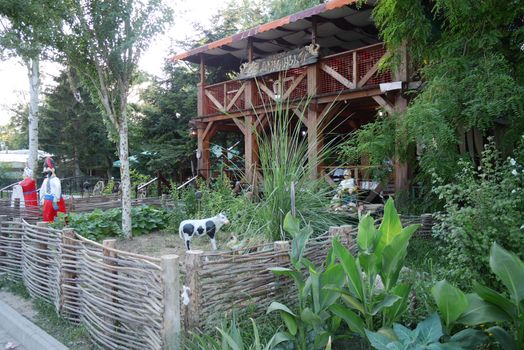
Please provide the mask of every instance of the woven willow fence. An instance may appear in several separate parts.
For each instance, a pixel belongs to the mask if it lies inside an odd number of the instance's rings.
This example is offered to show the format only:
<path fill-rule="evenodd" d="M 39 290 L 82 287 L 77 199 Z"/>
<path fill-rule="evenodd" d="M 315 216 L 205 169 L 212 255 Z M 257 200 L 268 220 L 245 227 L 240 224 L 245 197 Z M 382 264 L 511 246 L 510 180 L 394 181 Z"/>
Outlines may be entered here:
<path fill-rule="evenodd" d="M 6 272 L 10 277 L 22 279 L 32 297 L 41 298 L 52 303 L 61 315 L 71 321 L 84 324 L 93 342 L 101 348 L 112 349 L 176 349 L 180 331 L 180 293 L 179 258 L 173 255 L 154 258 L 121 251 L 114 249 L 115 240 L 108 240 L 101 244 L 85 239 L 67 228 L 62 231 L 49 228 L 43 223 L 32 225 L 20 219 L 9 221 L 4 217 L 0 224 L 0 272 Z"/>

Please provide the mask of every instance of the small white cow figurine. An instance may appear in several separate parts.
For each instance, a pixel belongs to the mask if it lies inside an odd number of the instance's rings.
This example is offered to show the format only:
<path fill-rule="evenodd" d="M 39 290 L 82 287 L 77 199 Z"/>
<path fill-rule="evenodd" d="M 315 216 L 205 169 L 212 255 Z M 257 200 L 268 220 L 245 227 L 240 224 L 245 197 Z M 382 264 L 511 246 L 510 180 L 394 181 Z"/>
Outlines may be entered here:
<path fill-rule="evenodd" d="M 179 226 L 179 232 L 180 238 L 184 239 L 186 244 L 187 250 L 191 250 L 191 241 L 194 236 L 201 236 L 206 234 L 210 237 L 213 250 L 217 250 L 215 235 L 223 225 L 229 224 L 229 220 L 227 218 L 225 214 L 221 213 L 211 218 L 197 220 L 193 219 L 187 220 L 182 221 Z"/>

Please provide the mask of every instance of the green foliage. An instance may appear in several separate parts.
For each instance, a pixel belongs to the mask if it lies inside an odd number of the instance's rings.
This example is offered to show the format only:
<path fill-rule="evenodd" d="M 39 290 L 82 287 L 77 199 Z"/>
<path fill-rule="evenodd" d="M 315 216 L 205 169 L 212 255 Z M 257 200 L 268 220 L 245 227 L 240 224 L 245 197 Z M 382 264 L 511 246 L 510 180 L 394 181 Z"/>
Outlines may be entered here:
<path fill-rule="evenodd" d="M 499 343 L 504 350 L 520 350 L 524 348 L 524 263 L 517 255 L 502 248 L 497 243 L 493 243 L 490 253 L 489 264 L 492 271 L 505 287 L 508 297 L 492 289 L 475 282 L 473 286 L 474 293 L 467 294 L 465 299 L 463 292 L 443 281 L 439 283 L 439 287 L 434 289 L 434 293 L 440 314 L 450 320 L 450 325 L 454 322 L 470 326 L 489 324 L 496 324 L 487 330 Z M 449 305 L 451 305 L 458 308 L 450 311 Z M 460 300 L 454 300 L 460 294 Z"/>
<path fill-rule="evenodd" d="M 193 333 L 191 339 L 186 344 L 185 349 L 190 350 L 270 350 L 287 339 L 275 335 L 264 345 L 260 337 L 258 327 L 254 319 L 250 319 L 252 326 L 253 340 L 250 344 L 246 338 L 246 332 L 242 331 L 237 322 L 235 314 L 234 313 L 232 319 L 229 325 L 224 324 L 223 326 L 217 329 L 220 335 L 221 340 L 216 340 L 213 336 L 201 333 Z"/>
<path fill-rule="evenodd" d="M 439 217 L 439 223 L 434 229 L 434 233 L 443 243 L 440 253 L 445 257 L 446 264 L 444 273 L 446 278 L 462 287 L 468 287 L 474 279 L 495 288 L 497 283 L 493 276 L 489 274 L 489 260 L 485 253 L 495 241 L 504 247 L 514 249 L 520 257 L 524 257 L 524 237 L 522 233 L 522 224 L 524 220 L 524 176 L 523 172 L 524 156 L 524 139 L 515 151 L 515 158 L 502 160 L 493 143 L 487 145 L 483 153 L 479 168 L 475 169 L 469 162 L 460 162 L 463 169 L 450 183 L 435 175 L 435 192 L 445 203 L 444 210 Z"/>
<path fill-rule="evenodd" d="M 303 257 L 306 242 L 313 232 L 312 228 L 308 226 L 301 228 L 300 221 L 288 213 L 284 222 L 284 228 L 293 236 L 291 255 L 292 269 L 280 267 L 270 269 L 276 276 L 284 276 L 292 279 L 298 292 L 298 304 L 294 309 L 273 300 L 266 313 L 278 312 L 282 319 L 286 330 L 275 334 L 278 339 L 285 339 L 293 343 L 296 350 L 319 349 L 329 346 L 330 340 L 335 338 L 335 334 L 340 325 L 341 318 L 332 314 L 330 310 L 340 295 L 339 291 L 344 283 L 344 271 L 341 265 L 336 264 L 330 253 L 327 258 L 323 269 L 315 267 L 312 263 Z M 305 275 L 304 270 L 308 270 L 308 276 Z"/>
<path fill-rule="evenodd" d="M 403 228 L 395 208 L 393 200 L 389 199 L 386 204 L 383 218 L 380 227 L 376 229 L 374 220 L 368 215 L 361 219 L 358 228 L 357 242 L 359 250 L 356 258 L 344 247 L 336 241 L 333 243 L 334 254 L 344 269 L 346 276 L 346 285 L 341 296 L 343 303 L 331 307 L 331 311 L 341 317 L 348 325 L 351 330 L 365 337 L 364 329 L 373 330 L 390 327 L 407 310 L 408 295 L 412 287 L 405 283 L 398 283 L 400 271 L 404 265 L 408 244 L 412 235 L 417 229 L 419 225 L 413 225 Z"/>
<path fill-rule="evenodd" d="M 382 350 L 428 349 L 441 350 L 453 350 L 474 349 L 486 338 L 482 332 L 468 329 L 458 333 L 445 342 L 439 342 L 444 335 L 440 319 L 437 313 L 433 313 L 430 317 L 418 324 L 414 331 L 407 328 L 400 324 L 394 323 L 392 332 L 381 330 L 377 332 L 371 332 L 366 329 L 366 334 L 372 345 L 375 349 Z"/>
<path fill-rule="evenodd" d="M 59 169 L 62 175 L 75 173 L 75 168 L 86 173 L 93 170 L 106 172 L 111 169 L 114 158 L 114 145 L 108 140 L 107 131 L 103 122 L 103 116 L 97 106 L 92 102 L 88 91 L 82 86 L 75 72 L 71 69 L 65 69 L 55 80 L 56 85 L 46 91 L 44 103 L 40 111 L 39 141 L 40 147 L 62 159 L 60 163 L 66 165 L 69 169 Z"/>
<path fill-rule="evenodd" d="M 319 150 L 317 159 L 314 163 L 308 162 L 308 154 L 307 143 L 301 135 L 301 123 L 295 123 L 286 103 L 290 102 L 281 101 L 276 104 L 274 116 L 268 127 L 268 131 L 264 132 L 257 131 L 260 165 L 263 175 L 261 189 L 264 193 L 264 197 L 261 201 L 257 210 L 257 214 L 264 224 L 264 234 L 273 240 L 285 239 L 285 233 L 282 228 L 285 215 L 292 210 L 291 189 L 293 183 L 295 190 L 295 207 L 296 211 L 305 224 L 310 224 L 315 232 L 325 232 L 329 226 L 343 223 L 342 216 L 328 210 L 332 194 L 332 190 L 323 179 L 310 179 L 311 170 L 319 165 L 326 158 L 330 144 L 326 144 Z M 303 101 L 304 103 L 301 113 L 304 114 L 310 101 Z"/>
<path fill-rule="evenodd" d="M 69 227 L 74 228 L 77 233 L 89 239 L 99 241 L 109 237 L 122 236 L 121 219 L 121 208 L 113 208 L 115 209 L 105 210 L 96 209 L 90 213 L 80 214 L 71 213 L 68 217 Z M 168 221 L 168 215 L 164 210 L 156 207 L 143 205 L 144 206 L 133 207 L 131 212 L 132 218 L 132 230 L 134 235 L 144 234 L 166 228 Z"/>

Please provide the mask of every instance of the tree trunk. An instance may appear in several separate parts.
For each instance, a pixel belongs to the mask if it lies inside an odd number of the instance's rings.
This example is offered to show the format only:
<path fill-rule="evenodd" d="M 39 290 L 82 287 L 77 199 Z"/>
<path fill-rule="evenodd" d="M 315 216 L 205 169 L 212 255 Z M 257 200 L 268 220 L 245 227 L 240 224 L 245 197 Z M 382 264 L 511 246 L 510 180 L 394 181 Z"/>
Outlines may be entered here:
<path fill-rule="evenodd" d="M 130 173 L 128 151 L 128 128 L 127 113 L 124 108 L 121 116 L 118 130 L 119 134 L 119 156 L 121 164 L 120 169 L 122 196 L 122 227 L 124 238 L 132 238 L 131 205 L 131 192 Z"/>
<path fill-rule="evenodd" d="M 27 62 L 29 82 L 30 84 L 30 98 L 28 122 L 29 144 L 29 149 L 28 166 L 33 170 L 33 174 L 37 174 L 38 160 L 38 117 L 40 82 L 39 59 L 38 57 L 31 59 Z"/>

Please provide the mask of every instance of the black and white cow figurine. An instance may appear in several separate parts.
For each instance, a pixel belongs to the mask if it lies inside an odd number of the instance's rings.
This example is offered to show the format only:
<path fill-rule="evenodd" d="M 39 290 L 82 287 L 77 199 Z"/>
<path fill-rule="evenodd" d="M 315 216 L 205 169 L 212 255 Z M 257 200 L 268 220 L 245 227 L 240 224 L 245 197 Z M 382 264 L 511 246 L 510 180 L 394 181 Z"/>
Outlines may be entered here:
<path fill-rule="evenodd" d="M 184 240 L 186 244 L 187 250 L 191 250 L 191 241 L 194 236 L 201 236 L 206 234 L 210 237 L 213 250 L 217 249 L 215 237 L 216 234 L 223 225 L 229 224 L 229 221 L 225 214 L 221 213 L 211 218 L 196 220 L 198 219 L 189 220 L 185 220 L 180 223 L 179 229 L 179 233 L 180 237 Z"/>

